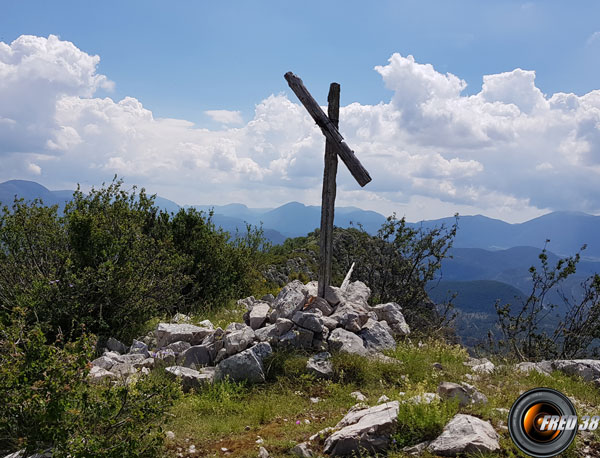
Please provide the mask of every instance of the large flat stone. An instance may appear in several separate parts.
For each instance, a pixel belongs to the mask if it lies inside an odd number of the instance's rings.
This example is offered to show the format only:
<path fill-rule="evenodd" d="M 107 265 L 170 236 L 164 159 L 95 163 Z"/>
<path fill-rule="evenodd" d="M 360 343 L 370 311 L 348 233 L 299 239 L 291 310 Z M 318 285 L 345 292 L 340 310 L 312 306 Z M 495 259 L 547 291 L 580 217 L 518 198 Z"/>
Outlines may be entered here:
<path fill-rule="evenodd" d="M 324 452 L 333 456 L 350 456 L 358 450 L 364 449 L 370 453 L 383 451 L 388 448 L 391 434 L 395 432 L 398 419 L 399 401 L 392 401 L 369 408 L 352 408 L 336 426 L 337 431 L 330 435 L 325 441 Z"/>
<path fill-rule="evenodd" d="M 367 356 L 368 352 L 364 345 L 363 340 L 357 335 L 351 332 L 341 328 L 335 328 L 330 334 L 328 340 L 329 345 L 332 350 L 345 353 L 356 354 L 363 356 Z"/>
<path fill-rule="evenodd" d="M 475 454 L 480 453 L 493 452 L 500 449 L 499 441 L 499 437 L 490 423 L 469 415 L 461 414 L 457 414 L 445 427 L 441 435 L 432 442 L 427 448 L 431 453 L 444 456 L 456 456 L 460 454 L 470 453 Z"/>
<path fill-rule="evenodd" d="M 203 339 L 208 335 L 214 331 L 207 327 L 202 327 L 184 323 L 185 324 L 159 323 L 156 330 L 157 344 L 158 348 L 165 347 L 172 343 L 179 341 L 187 342 L 193 345 L 201 344 Z"/>
<path fill-rule="evenodd" d="M 253 383 L 265 382 L 265 377 L 263 360 L 272 353 L 271 346 L 266 342 L 261 342 L 239 353 L 229 357 L 220 362 L 216 367 L 215 374 L 215 380 L 223 380 L 228 378 L 234 381 L 247 381 Z"/>
<path fill-rule="evenodd" d="M 393 332 L 385 321 L 381 321 L 381 322 L 369 319 L 358 335 L 363 339 L 364 345 L 368 350 L 379 351 L 390 350 L 396 348 L 396 343 L 392 333 Z"/>

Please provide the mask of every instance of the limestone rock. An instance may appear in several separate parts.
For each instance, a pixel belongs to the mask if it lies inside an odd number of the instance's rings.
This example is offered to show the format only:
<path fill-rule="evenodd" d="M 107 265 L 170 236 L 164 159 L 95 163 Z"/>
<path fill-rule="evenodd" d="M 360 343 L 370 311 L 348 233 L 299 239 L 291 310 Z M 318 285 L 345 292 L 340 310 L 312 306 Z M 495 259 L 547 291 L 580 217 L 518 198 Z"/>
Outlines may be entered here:
<path fill-rule="evenodd" d="M 352 304 L 353 306 L 357 306 L 368 307 L 368 300 L 371 294 L 370 288 L 360 281 L 354 281 L 356 282 L 351 282 L 343 292 L 344 298 L 344 302 L 347 304 Z"/>
<path fill-rule="evenodd" d="M 243 299 L 241 299 L 237 300 L 236 305 L 243 307 L 248 311 L 252 310 L 253 306 L 256 301 L 256 300 L 253 295 L 248 297 Z"/>
<path fill-rule="evenodd" d="M 171 323 L 179 324 L 184 323 L 190 323 L 191 319 L 188 315 L 180 313 L 176 313 L 171 320 Z"/>
<path fill-rule="evenodd" d="M 187 392 L 193 389 L 197 389 L 206 383 L 212 383 L 214 376 L 214 368 L 205 368 L 201 371 L 196 370 L 180 366 L 172 366 L 165 368 L 166 372 L 181 380 L 183 391 Z"/>
<path fill-rule="evenodd" d="M 310 296 L 306 302 L 306 304 L 304 307 L 304 311 L 310 312 L 312 311 L 319 310 L 323 316 L 328 316 L 332 314 L 333 310 L 332 306 L 328 303 L 326 299 L 316 296 Z"/>
<path fill-rule="evenodd" d="M 103 357 L 104 356 L 114 361 L 114 362 L 123 363 L 124 361 L 119 353 L 112 351 L 106 351 L 103 353 Z"/>
<path fill-rule="evenodd" d="M 127 378 L 128 376 L 136 373 L 136 368 L 132 365 L 136 363 L 126 363 L 124 364 L 116 364 L 111 368 L 111 372 L 118 377 Z M 137 362 L 140 363 L 144 360 L 143 359 Z"/>
<path fill-rule="evenodd" d="M 306 368 L 308 372 L 320 378 L 330 378 L 333 374 L 333 366 L 331 360 L 331 354 L 327 352 L 320 352 L 310 358 L 307 362 Z"/>
<path fill-rule="evenodd" d="M 600 360 L 584 359 L 579 359 L 575 360 L 558 360 L 553 362 L 553 368 L 562 372 L 568 375 L 573 375 L 581 377 L 586 381 L 592 381 L 595 379 L 600 378 Z"/>
<path fill-rule="evenodd" d="M 127 352 L 127 347 L 122 343 L 116 339 L 112 337 L 110 337 L 106 343 L 106 347 L 111 351 L 116 352 L 120 354 L 123 354 Z"/>
<path fill-rule="evenodd" d="M 459 406 L 465 406 L 471 404 L 471 399 L 466 389 L 462 386 L 458 384 L 450 382 L 443 382 L 438 385 L 437 391 L 438 395 L 443 399 L 458 399 L 459 403 Z"/>
<path fill-rule="evenodd" d="M 307 298 L 311 296 L 318 296 L 318 281 L 314 280 L 310 281 L 303 286 L 305 286 L 306 294 Z"/>
<path fill-rule="evenodd" d="M 388 302 L 390 303 L 380 304 L 372 308 L 372 309 L 377 315 L 379 321 L 385 321 L 390 327 L 396 335 L 403 336 L 410 334 L 410 329 L 401 311 L 401 306 L 394 302 Z"/>
<path fill-rule="evenodd" d="M 273 302 L 274 311 L 271 316 L 271 321 L 275 321 L 278 318 L 285 318 L 289 319 L 296 311 L 301 309 L 304 304 L 308 289 L 303 283 L 298 280 L 294 280 L 294 281 L 284 286 Z"/>
<path fill-rule="evenodd" d="M 263 342 L 268 342 L 272 344 L 278 340 L 279 334 L 276 324 L 271 324 L 266 326 L 259 329 L 255 330 L 255 336 L 258 341 Z"/>
<path fill-rule="evenodd" d="M 457 414 L 445 427 L 441 435 L 432 442 L 427 448 L 431 453 L 444 456 L 454 456 L 466 453 L 481 453 L 492 452 L 500 449 L 499 437 L 490 423 L 469 415 L 461 414 Z"/>
<path fill-rule="evenodd" d="M 153 358 L 147 358 L 142 361 L 138 363 L 133 364 L 134 369 L 144 369 L 142 368 L 150 369 L 154 367 L 155 363 L 155 359 Z"/>
<path fill-rule="evenodd" d="M 539 363 L 531 362 L 523 362 L 516 365 L 515 368 L 518 371 L 526 374 L 534 370 L 539 373 L 545 375 L 549 375 L 553 371 L 552 364 L 550 361 L 537 362 Z"/>
<path fill-rule="evenodd" d="M 327 286 L 325 290 L 325 300 L 333 307 L 337 306 L 344 298 L 344 294 L 339 287 Z"/>
<path fill-rule="evenodd" d="M 337 320 L 328 316 L 321 317 L 324 326 L 331 330 L 335 329 L 338 325 L 339 324 Z"/>
<path fill-rule="evenodd" d="M 315 456 L 314 453 L 307 442 L 303 442 L 298 444 L 291 449 L 291 453 L 296 456 L 303 458 L 310 458 L 314 456 Z"/>
<path fill-rule="evenodd" d="M 358 335 L 341 328 L 336 328 L 331 333 L 328 339 L 329 344 L 332 349 L 336 351 L 367 356 L 367 350 L 364 346 L 363 341 Z"/>
<path fill-rule="evenodd" d="M 300 349 L 308 349 L 312 347 L 312 345 L 314 334 L 313 332 L 307 329 L 296 327 L 279 337 L 279 345 L 285 347 L 295 348 Z"/>
<path fill-rule="evenodd" d="M 208 347 L 204 345 L 198 345 L 196 346 L 192 346 L 183 353 L 183 366 L 189 368 L 196 368 L 206 366 L 211 366 L 212 360 Z"/>
<path fill-rule="evenodd" d="M 117 378 L 116 374 L 105 369 L 99 366 L 92 366 L 92 367 L 88 375 L 92 383 L 97 383 L 102 381 L 106 379 L 113 380 Z"/>
<path fill-rule="evenodd" d="M 314 333 L 318 333 L 322 332 L 323 328 L 323 322 L 321 318 L 317 314 L 300 311 L 298 311 L 293 314 L 292 318 L 292 322 L 298 326 L 302 328 L 310 330 Z"/>
<path fill-rule="evenodd" d="M 363 310 L 353 308 L 345 304 L 343 306 L 339 306 L 336 310 L 330 317 L 339 323 L 339 326 L 351 332 L 358 333 L 368 320 L 367 312 Z"/>
<path fill-rule="evenodd" d="M 198 326 L 204 328 L 209 329 L 207 330 L 214 331 L 215 329 L 213 324 L 210 320 L 206 319 L 198 323 Z"/>
<path fill-rule="evenodd" d="M 261 327 L 264 323 L 269 315 L 270 311 L 270 307 L 268 303 L 258 302 L 260 303 L 255 303 L 252 309 L 249 314 L 249 324 L 252 329 L 255 330 Z"/>
<path fill-rule="evenodd" d="M 495 370 L 495 366 L 489 359 L 485 358 L 469 358 L 469 360 L 463 364 L 471 367 L 471 370 L 476 373 L 483 374 L 490 373 Z"/>
<path fill-rule="evenodd" d="M 264 302 L 266 302 L 270 304 L 275 300 L 275 298 L 272 294 L 268 293 L 269 294 L 266 294 L 260 299 Z"/>
<path fill-rule="evenodd" d="M 293 322 L 291 320 L 284 318 L 278 318 L 274 323 L 276 326 L 279 337 L 280 336 L 286 333 L 291 330 L 293 326 Z"/>
<path fill-rule="evenodd" d="M 158 351 L 154 354 L 155 356 L 155 362 L 159 363 L 165 366 L 175 365 L 177 359 L 177 355 L 175 353 L 172 349 L 167 348 Z"/>
<path fill-rule="evenodd" d="M 148 350 L 148 345 L 141 341 L 134 339 L 132 344 L 129 350 L 129 354 L 140 354 L 147 358 L 151 355 L 150 354 Z"/>
<path fill-rule="evenodd" d="M 478 391 L 476 387 L 465 382 L 462 382 L 461 385 L 465 389 L 471 400 L 471 404 L 488 404 L 488 399 L 485 394 Z"/>
<path fill-rule="evenodd" d="M 439 394 L 426 392 L 422 394 L 413 396 L 406 401 L 404 402 L 408 402 L 416 404 L 430 404 L 434 402 L 440 401 L 440 396 L 438 395 Z"/>
<path fill-rule="evenodd" d="M 232 332 L 224 337 L 224 347 L 226 350 L 228 356 L 238 353 L 244 350 L 251 345 L 255 338 L 255 334 L 253 330 L 249 326 L 243 325 L 243 328 Z"/>
<path fill-rule="evenodd" d="M 365 348 L 369 350 L 380 351 L 388 350 L 396 348 L 396 343 L 392 335 L 392 331 L 389 326 L 385 321 L 376 321 L 369 319 L 362 329 L 359 334 L 363 340 Z"/>
<path fill-rule="evenodd" d="M 355 392 L 350 393 L 350 396 L 360 402 L 365 402 L 367 401 L 367 397 L 359 391 L 355 391 Z"/>
<path fill-rule="evenodd" d="M 134 364 L 139 363 L 148 357 L 143 354 L 139 354 L 135 353 L 133 354 L 125 354 L 120 356 L 119 361 L 120 363 L 127 364 Z"/>
<path fill-rule="evenodd" d="M 189 348 L 191 347 L 191 343 L 182 341 L 177 341 L 167 345 L 166 349 L 172 350 L 176 355 L 183 353 Z"/>
<path fill-rule="evenodd" d="M 405 447 L 401 450 L 408 455 L 414 456 L 418 456 L 422 454 L 423 454 L 427 447 L 430 443 L 431 442 L 427 441 L 408 447 Z"/>
<path fill-rule="evenodd" d="M 390 436 L 396 429 L 399 406 L 398 400 L 367 408 L 352 408 L 336 426 L 337 431 L 332 434 L 325 440 L 324 451 L 332 456 L 348 456 L 360 449 L 365 449 L 370 453 L 383 451 L 389 446 Z"/>
<path fill-rule="evenodd" d="M 111 367 L 115 364 L 114 360 L 106 356 L 101 356 L 91 362 L 92 366 L 95 366 L 100 367 L 105 370 L 110 371 Z"/>
<path fill-rule="evenodd" d="M 191 324 L 181 324 L 159 323 L 156 330 L 157 344 L 158 347 L 166 347 L 168 344 L 179 341 L 184 341 L 194 345 L 199 345 L 206 336 L 213 332 L 212 328 L 196 326 Z"/>
<path fill-rule="evenodd" d="M 263 360 L 272 353 L 272 348 L 267 342 L 261 342 L 252 347 L 225 359 L 216 366 L 215 375 L 215 380 L 222 380 L 228 377 L 234 381 L 240 381 L 245 380 L 254 383 L 263 382 L 265 379 Z"/>

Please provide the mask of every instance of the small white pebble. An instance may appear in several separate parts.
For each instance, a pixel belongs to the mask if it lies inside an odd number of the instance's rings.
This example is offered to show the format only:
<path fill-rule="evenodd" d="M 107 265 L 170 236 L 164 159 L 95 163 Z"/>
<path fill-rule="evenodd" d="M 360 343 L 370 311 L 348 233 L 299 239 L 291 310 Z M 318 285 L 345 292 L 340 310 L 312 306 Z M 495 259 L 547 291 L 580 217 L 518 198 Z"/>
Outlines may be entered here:
<path fill-rule="evenodd" d="M 258 438 L 255 442 L 258 444 L 260 444 L 264 443 L 264 441 L 261 437 L 259 440 Z"/>
<path fill-rule="evenodd" d="M 306 419 L 304 420 L 305 424 L 310 424 L 310 420 Z"/>
<path fill-rule="evenodd" d="M 223 451 L 224 453 L 229 451 L 227 448 L 223 447 L 221 449 L 222 453 Z"/>
<path fill-rule="evenodd" d="M 310 399 L 311 403 L 315 403 L 315 404 L 319 402 L 320 402 L 320 398 L 318 397 L 311 397 Z"/>
<path fill-rule="evenodd" d="M 171 440 L 175 438 L 175 436 L 174 432 L 171 431 L 167 431 L 165 434 L 168 439 L 172 439 Z"/>

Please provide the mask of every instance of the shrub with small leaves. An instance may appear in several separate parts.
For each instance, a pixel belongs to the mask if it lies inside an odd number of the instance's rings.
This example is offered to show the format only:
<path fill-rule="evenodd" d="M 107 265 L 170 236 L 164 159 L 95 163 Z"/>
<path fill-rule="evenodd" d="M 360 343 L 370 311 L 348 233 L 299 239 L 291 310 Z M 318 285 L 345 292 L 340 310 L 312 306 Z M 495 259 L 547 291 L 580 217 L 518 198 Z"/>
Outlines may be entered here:
<path fill-rule="evenodd" d="M 165 413 L 179 393 L 178 386 L 158 374 L 151 374 L 130 385 L 116 385 L 110 384 L 90 385 L 87 377 L 95 343 L 95 337 L 82 330 L 79 337 L 69 342 L 64 342 L 62 336 L 49 343 L 39 324 L 27 325 L 23 309 L 15 309 L 10 323 L 0 323 L 0 389 L 3 394 L 3 406 L 0 410 L 0 451 L 24 450 L 28 453 L 52 448 L 54 457 L 118 457 L 159 456 L 163 440 L 162 425 Z"/>

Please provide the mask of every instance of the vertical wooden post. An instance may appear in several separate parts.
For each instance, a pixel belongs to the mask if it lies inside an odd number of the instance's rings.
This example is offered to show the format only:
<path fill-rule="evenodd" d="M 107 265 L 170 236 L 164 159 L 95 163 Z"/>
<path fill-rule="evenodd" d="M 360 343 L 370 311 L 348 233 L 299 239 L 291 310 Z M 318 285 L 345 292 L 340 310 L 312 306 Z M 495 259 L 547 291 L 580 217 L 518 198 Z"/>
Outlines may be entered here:
<path fill-rule="evenodd" d="M 318 292 L 319 297 L 325 297 L 325 289 L 331 282 L 332 254 L 332 243 L 334 219 L 334 212 L 336 192 L 336 178 L 338 161 L 336 148 L 328 138 L 326 141 L 324 165 L 324 175 L 322 193 L 322 204 L 320 234 L 320 264 L 319 269 Z M 339 121 L 340 87 L 338 83 L 331 83 L 328 98 L 328 118 L 337 130 Z"/>

